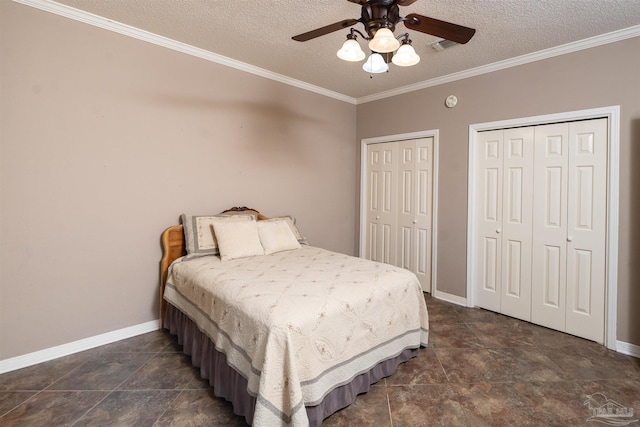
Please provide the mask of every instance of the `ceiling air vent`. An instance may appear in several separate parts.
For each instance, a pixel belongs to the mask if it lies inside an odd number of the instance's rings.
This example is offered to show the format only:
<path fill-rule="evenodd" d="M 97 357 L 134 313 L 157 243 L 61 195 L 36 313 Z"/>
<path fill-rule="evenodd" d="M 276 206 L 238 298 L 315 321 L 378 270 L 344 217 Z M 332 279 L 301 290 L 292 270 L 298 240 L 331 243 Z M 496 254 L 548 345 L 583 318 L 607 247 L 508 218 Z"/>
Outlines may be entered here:
<path fill-rule="evenodd" d="M 450 47 L 457 45 L 459 44 L 455 42 L 450 40 L 443 40 L 445 39 L 438 41 L 431 44 L 431 47 L 438 52 Z"/>

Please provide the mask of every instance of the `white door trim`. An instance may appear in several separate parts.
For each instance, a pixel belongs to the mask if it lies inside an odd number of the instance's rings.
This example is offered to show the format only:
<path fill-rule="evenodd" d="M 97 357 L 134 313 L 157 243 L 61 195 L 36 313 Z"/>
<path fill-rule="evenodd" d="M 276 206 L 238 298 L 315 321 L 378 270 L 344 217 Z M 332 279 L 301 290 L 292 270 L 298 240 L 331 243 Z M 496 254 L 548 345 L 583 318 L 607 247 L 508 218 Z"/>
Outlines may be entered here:
<path fill-rule="evenodd" d="M 619 194 L 619 183 L 620 105 L 599 108 L 545 115 L 476 124 L 469 125 L 468 194 L 467 257 L 467 306 L 471 307 L 475 306 L 473 273 L 475 269 L 474 260 L 475 234 L 474 225 L 475 209 L 475 189 L 474 180 L 476 169 L 475 161 L 476 157 L 477 134 L 481 131 L 500 129 L 523 126 L 532 126 L 560 122 L 591 119 L 604 117 L 608 119 L 608 157 L 607 172 L 608 176 L 607 191 L 606 262 L 606 294 L 605 345 L 610 349 L 616 350 L 618 251 Z"/>
<path fill-rule="evenodd" d="M 432 208 L 433 212 L 432 237 L 432 254 L 431 261 L 432 265 L 431 274 L 431 295 L 436 296 L 437 284 L 437 234 L 438 178 L 439 135 L 439 134 L 439 129 L 414 132 L 361 139 L 360 209 L 360 219 L 359 256 L 363 257 L 365 252 L 366 224 L 366 199 L 367 177 L 366 170 L 368 145 L 371 144 L 433 137 L 433 197 Z"/>

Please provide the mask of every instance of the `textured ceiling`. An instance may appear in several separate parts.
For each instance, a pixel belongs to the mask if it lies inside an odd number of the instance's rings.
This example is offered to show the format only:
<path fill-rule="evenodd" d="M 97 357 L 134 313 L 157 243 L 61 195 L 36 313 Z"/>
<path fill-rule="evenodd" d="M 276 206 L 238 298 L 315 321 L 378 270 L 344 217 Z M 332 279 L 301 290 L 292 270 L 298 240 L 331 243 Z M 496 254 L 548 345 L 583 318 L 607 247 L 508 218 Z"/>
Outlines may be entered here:
<path fill-rule="evenodd" d="M 478 31 L 470 42 L 438 52 L 429 46 L 439 38 L 408 30 L 400 23 L 394 33 L 409 32 L 417 53 L 421 56 L 421 62 L 414 67 L 402 68 L 392 65 L 389 72 L 371 77 L 361 69 L 362 63 L 349 63 L 338 59 L 336 54 L 349 30 L 343 30 L 305 42 L 291 41 L 292 36 L 345 19 L 360 18 L 360 5 L 344 0 L 316 0 L 312 1 L 284 0 L 257 1 L 253 0 L 57 0 L 62 4 L 147 31 L 279 74 L 354 98 L 361 98 L 546 49 L 635 26 L 640 25 L 640 0 L 418 0 L 412 5 L 400 8 L 401 16 L 416 13 L 474 28 Z M 361 23 L 355 27 L 364 32 Z M 364 51 L 365 43 L 360 39 Z"/>

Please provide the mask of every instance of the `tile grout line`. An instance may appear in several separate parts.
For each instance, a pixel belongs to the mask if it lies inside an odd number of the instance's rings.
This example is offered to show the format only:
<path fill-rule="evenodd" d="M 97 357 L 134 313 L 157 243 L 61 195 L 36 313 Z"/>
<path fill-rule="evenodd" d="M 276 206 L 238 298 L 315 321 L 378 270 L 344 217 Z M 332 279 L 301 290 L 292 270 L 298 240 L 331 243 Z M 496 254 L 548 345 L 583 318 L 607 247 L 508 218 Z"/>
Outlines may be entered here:
<path fill-rule="evenodd" d="M 393 418 L 391 408 L 389 393 L 389 387 L 387 383 L 386 378 L 384 379 L 385 383 L 385 395 L 387 402 L 387 406 L 389 418 L 390 426 L 393 427 L 394 423 L 393 422 Z"/>
<path fill-rule="evenodd" d="M 7 411 L 1 415 L 0 416 L 0 421 L 2 421 L 2 417 L 3 418 L 18 408 L 22 405 L 28 402 L 34 398 L 42 392 L 44 390 L 35 391 L 33 395 L 29 397 L 25 400 L 17 404 L 12 408 Z M 25 391 L 16 391 L 19 393 Z"/>
<path fill-rule="evenodd" d="M 89 359 L 70 370 L 54 380 L 47 385 L 37 390 L 14 390 L 14 392 L 34 392 L 34 394 L 1 415 L 0 416 L 0 420 L 15 410 L 22 405 L 25 404 L 34 399 L 45 391 L 49 391 L 53 392 L 59 390 L 48 390 L 51 386 L 66 377 L 70 375 L 75 371 L 79 369 L 91 360 L 93 358 L 89 358 Z"/>
<path fill-rule="evenodd" d="M 159 422 L 162 418 L 176 401 L 177 400 L 185 393 L 186 389 L 182 388 L 184 389 L 177 389 L 179 392 L 171 402 L 167 405 L 168 407 L 164 409 L 162 413 L 155 419 L 152 425 L 152 426 Z"/>
<path fill-rule="evenodd" d="M 126 378 L 110 390 L 104 390 L 108 391 L 104 397 L 97 402 L 90 408 L 77 418 L 71 425 L 72 427 L 76 425 L 79 421 L 106 399 L 124 383 L 133 375 L 143 368 L 145 366 L 152 360 L 160 353 L 158 350 L 157 352 L 153 352 L 153 356 L 148 359 L 148 360 L 135 370 L 129 374 Z M 121 352 L 124 353 L 137 353 L 135 352 Z M 141 353 L 148 353 L 146 352 L 138 352 Z"/>
<path fill-rule="evenodd" d="M 451 384 L 451 381 L 448 374 L 447 374 L 446 370 L 439 357 L 437 351 L 434 351 L 434 353 L 442 371 L 444 374 L 447 381 L 446 384 Z"/>

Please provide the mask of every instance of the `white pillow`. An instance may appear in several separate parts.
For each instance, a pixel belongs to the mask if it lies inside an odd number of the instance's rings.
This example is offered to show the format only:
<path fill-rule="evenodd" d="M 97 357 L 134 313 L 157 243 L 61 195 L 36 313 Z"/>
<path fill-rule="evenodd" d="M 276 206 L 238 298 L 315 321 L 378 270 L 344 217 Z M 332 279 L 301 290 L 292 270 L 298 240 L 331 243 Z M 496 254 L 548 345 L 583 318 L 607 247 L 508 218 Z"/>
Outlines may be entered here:
<path fill-rule="evenodd" d="M 260 220 L 267 222 L 280 221 L 285 220 L 290 226 L 293 233 L 300 244 L 308 245 L 306 238 L 303 237 L 300 232 L 296 225 L 295 217 L 291 216 L 281 216 L 279 217 L 275 217 L 264 220 Z"/>
<path fill-rule="evenodd" d="M 219 255 L 218 244 L 214 234 L 212 226 L 214 222 L 223 221 L 255 221 L 255 215 L 248 214 L 236 215 L 223 214 L 215 215 L 202 215 L 198 216 L 182 214 L 181 219 L 184 231 L 186 251 L 189 257 L 201 255 Z"/>
<path fill-rule="evenodd" d="M 296 249 L 301 247 L 288 222 L 285 219 L 277 221 L 261 221 L 257 222 L 260 241 L 264 249 L 266 255 L 282 251 Z"/>
<path fill-rule="evenodd" d="M 264 255 L 264 250 L 259 238 L 258 229 L 256 221 L 217 221 L 213 223 L 213 227 L 220 252 L 220 256 L 222 260 L 227 260 L 258 255 Z"/>

